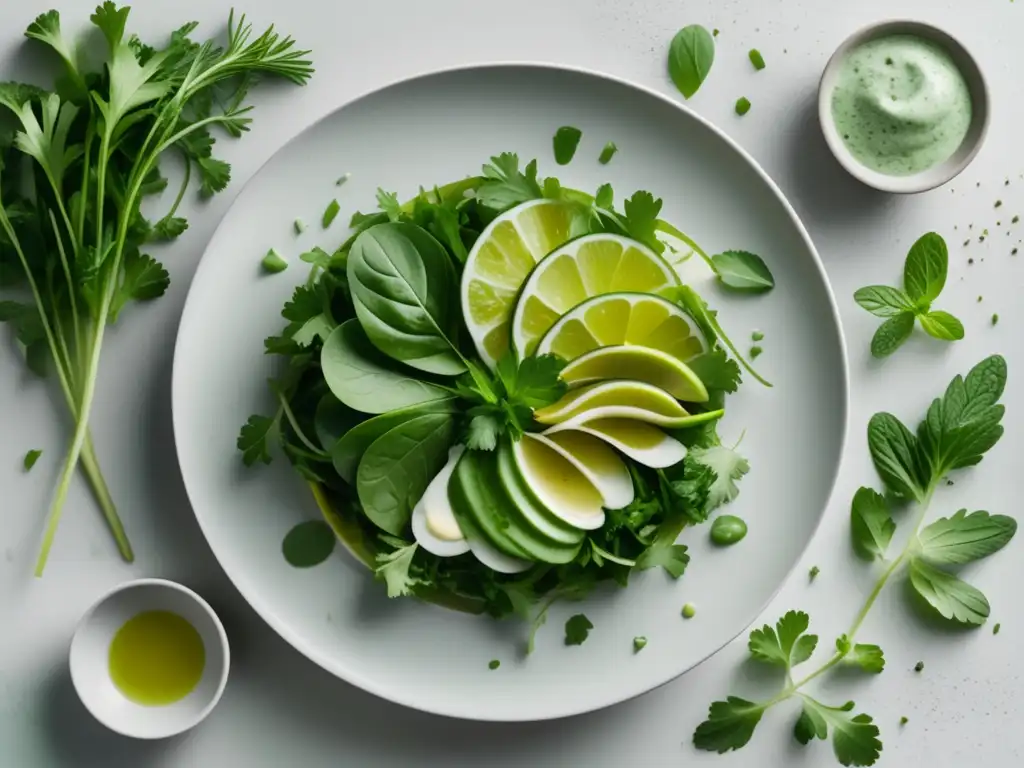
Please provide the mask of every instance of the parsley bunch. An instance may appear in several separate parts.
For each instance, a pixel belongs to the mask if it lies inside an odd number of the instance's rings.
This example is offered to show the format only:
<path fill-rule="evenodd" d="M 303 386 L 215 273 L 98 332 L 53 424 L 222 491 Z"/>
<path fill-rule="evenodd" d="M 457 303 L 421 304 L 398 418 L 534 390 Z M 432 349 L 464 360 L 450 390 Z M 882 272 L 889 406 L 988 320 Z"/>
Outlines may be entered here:
<path fill-rule="evenodd" d="M 44 12 L 27 29 L 26 36 L 47 46 L 60 58 L 64 72 L 52 92 L 19 83 L 0 83 L 0 105 L 14 114 L 16 128 L 0 137 L 0 286 L 20 287 L 26 300 L 0 301 L 0 320 L 10 323 L 25 352 L 26 365 L 39 375 L 53 369 L 75 427 L 56 489 L 36 569 L 37 576 L 43 572 L 74 470 L 80 462 L 125 560 L 132 561 L 132 551 L 98 464 L 89 429 L 105 332 L 130 302 L 153 299 L 164 293 L 170 281 L 165 267 L 143 251 L 149 243 L 179 237 L 188 225 L 176 212 L 194 172 L 199 178 L 201 195 L 222 191 L 230 179 L 230 166 L 213 156 L 214 126 L 235 138 L 248 130 L 251 108 L 243 103 L 255 77 L 267 73 L 302 85 L 313 72 L 305 52 L 295 50 L 293 41 L 269 29 L 257 37 L 244 17 L 229 19 L 226 46 L 192 41 L 195 22 L 177 29 L 163 48 L 151 47 L 126 31 L 129 9 L 106 1 L 89 18 L 106 40 L 106 58 L 101 72 L 83 69 L 75 44 L 63 35 L 57 11 Z M 154 223 L 140 214 L 142 199 L 162 192 L 167 185 L 159 164 L 167 153 L 178 155 L 186 168 L 181 188 L 168 212 Z"/>
<path fill-rule="evenodd" d="M 1003 435 L 1001 397 L 1006 383 L 1006 362 L 996 355 L 980 362 L 964 377 L 956 376 L 941 397 L 935 399 L 914 434 L 893 414 L 877 413 L 868 424 L 868 444 L 886 494 L 862 486 L 854 496 L 851 512 L 851 538 L 854 551 L 867 561 L 880 561 L 886 566 L 847 631 L 836 639 L 831 657 L 813 672 L 795 679 L 794 668 L 812 658 L 819 637 L 807 633 L 810 621 L 806 613 L 790 611 L 773 628 L 767 625 L 750 633 L 748 646 L 753 660 L 785 669 L 783 684 L 777 695 L 760 703 L 733 696 L 710 705 L 708 719 L 698 726 L 692 739 L 697 748 L 722 753 L 746 746 L 766 710 L 793 697 L 801 699 L 802 711 L 794 726 L 794 736 L 801 745 L 831 736 L 836 759 L 844 766 L 871 766 L 882 751 L 879 728 L 868 714 L 853 714 L 855 704 L 825 705 L 804 690 L 811 681 L 840 665 L 869 674 L 881 674 L 885 666 L 884 652 L 878 645 L 857 643 L 855 638 L 875 602 L 890 580 L 905 572 L 911 593 L 938 617 L 960 625 L 980 626 L 991 612 L 985 595 L 956 574 L 955 568 L 984 558 L 1003 548 L 1016 533 L 1016 522 L 1008 516 L 962 510 L 923 526 L 935 492 L 949 472 L 977 465 Z M 888 550 L 898 525 L 892 514 L 896 505 L 913 505 L 906 543 L 894 554 Z"/>

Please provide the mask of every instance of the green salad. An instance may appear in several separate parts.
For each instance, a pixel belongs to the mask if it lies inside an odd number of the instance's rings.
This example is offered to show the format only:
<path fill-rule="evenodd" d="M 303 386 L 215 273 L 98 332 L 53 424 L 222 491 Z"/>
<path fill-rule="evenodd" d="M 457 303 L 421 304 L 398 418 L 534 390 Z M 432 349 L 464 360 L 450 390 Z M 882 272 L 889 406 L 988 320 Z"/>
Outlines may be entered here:
<path fill-rule="evenodd" d="M 687 235 L 659 218 L 662 201 L 640 190 L 616 207 L 610 184 L 590 195 L 538 176 L 536 160 L 522 168 L 515 153 L 492 157 L 480 175 L 426 190 L 407 202 L 378 189 L 379 212 L 351 216 L 351 235 L 337 247 L 302 254 L 312 272 L 283 308 L 284 330 L 265 342 L 267 353 L 284 357 L 280 375 L 269 383 L 279 405 L 273 415 L 252 415 L 237 441 L 246 463 L 269 462 L 275 444 L 310 486 L 323 515 L 350 552 L 383 580 L 391 597 L 412 596 L 466 612 L 525 618 L 536 632 L 554 600 L 582 598 L 603 581 L 626 586 L 632 571 L 659 568 L 679 579 L 690 561 L 686 546 L 675 542 L 685 526 L 703 523 L 720 506 L 734 499 L 749 463 L 718 437 L 726 400 L 740 386 L 742 365 L 761 381 L 725 336 L 713 310 L 679 277 L 673 265 L 698 254 L 728 287 L 762 290 L 772 276 L 759 258 L 737 250 L 711 260 Z M 742 273 L 752 262 L 756 280 Z"/>

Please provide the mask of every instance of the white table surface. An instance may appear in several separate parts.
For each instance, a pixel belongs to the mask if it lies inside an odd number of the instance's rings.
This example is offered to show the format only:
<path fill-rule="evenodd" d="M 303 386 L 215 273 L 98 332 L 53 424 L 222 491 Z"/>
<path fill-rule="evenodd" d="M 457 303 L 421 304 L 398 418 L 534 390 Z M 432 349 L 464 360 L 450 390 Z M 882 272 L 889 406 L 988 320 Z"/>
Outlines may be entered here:
<path fill-rule="evenodd" d="M 866 451 L 864 429 L 870 414 L 885 408 L 914 423 L 951 377 L 994 351 L 1010 358 L 1007 435 L 979 468 L 961 473 L 937 498 L 935 510 L 947 515 L 961 506 L 1011 514 L 1020 512 L 1023 378 L 1019 368 L 1024 259 L 1009 256 L 1021 238 L 1008 219 L 1024 208 L 1024 159 L 1019 140 L 1024 114 L 1018 79 L 1024 68 L 1024 4 L 1005 0 L 936 3 L 932 0 L 803 0 L 553 0 L 393 2 L 247 0 L 241 4 L 259 28 L 273 22 L 313 50 L 317 73 L 308 87 L 259 89 L 253 131 L 241 141 L 217 145 L 234 167 L 232 188 L 209 204 L 189 203 L 190 228 L 165 258 L 174 281 L 166 297 L 132 310 L 108 337 L 93 422 L 97 448 L 137 553 L 133 567 L 121 563 L 81 480 L 75 481 L 45 579 L 33 579 L 31 569 L 67 432 L 67 421 L 48 388 L 24 372 L 9 334 L 0 334 L 0 767 L 30 766 L 451 766 L 592 765 L 826 766 L 835 764 L 828 745 L 800 748 L 791 738 L 792 704 L 769 712 L 747 749 L 725 756 L 695 752 L 689 741 L 709 702 L 728 693 L 756 694 L 740 640 L 686 676 L 632 702 L 574 719 L 510 726 L 461 722 L 421 714 L 379 700 L 327 675 L 281 640 L 247 606 L 220 570 L 198 529 L 183 490 L 172 444 L 169 385 L 174 336 L 191 275 L 213 229 L 241 184 L 284 142 L 314 120 L 355 96 L 406 76 L 455 64 L 513 60 L 567 63 L 617 75 L 675 95 L 665 70 L 667 44 L 678 27 L 694 22 L 721 29 L 713 73 L 690 105 L 748 148 L 788 195 L 815 240 L 839 299 L 853 377 L 850 439 L 836 492 L 824 523 L 797 572 L 762 617 L 770 622 L 792 607 L 809 611 L 823 654 L 851 620 L 874 576 L 848 550 L 848 507 L 855 487 L 877 482 Z M 901 199 L 874 193 L 847 178 L 828 153 L 816 123 L 816 82 L 830 52 L 846 35 L 865 23 L 896 16 L 926 19 L 954 32 L 980 57 L 993 97 L 993 123 L 984 149 L 961 179 L 930 193 Z M 1024 569 L 1017 541 L 975 571 L 971 580 L 988 594 L 1002 632 L 936 633 L 909 614 L 897 584 L 887 589 L 859 636 L 884 647 L 888 664 L 881 677 L 827 679 L 819 690 L 832 701 L 852 698 L 882 726 L 885 766 L 1012 765 L 1023 757 L 1019 595 Z M 77 618 L 100 593 L 126 579 L 155 575 L 179 580 L 202 592 L 222 616 L 232 642 L 233 668 L 225 699 L 204 724 L 187 735 L 152 744 L 117 737 L 92 720 L 74 695 L 67 669 L 67 645 Z M 950 280 L 940 304 L 965 320 L 967 339 L 951 346 L 917 336 L 884 365 L 870 359 L 867 346 L 878 321 L 855 306 L 850 296 L 862 284 L 897 280 L 907 248 L 919 234 L 935 229 L 951 246 Z M 47 61 L 20 34 L 49 0 L 0 3 L 0 79 L 41 79 Z M 188 19 L 199 19 L 208 32 L 222 27 L 232 0 L 181 0 L 138 4 L 128 28 L 156 40 Z M 67 29 L 83 24 L 94 3 L 68 0 L 61 7 Z M 31 475 L 21 472 L 21 457 L 33 446 L 47 451 Z M 745 56 L 751 46 L 763 51 L 768 69 L 755 74 Z M 754 107 L 744 119 L 732 112 L 737 97 L 747 95 Z M 814 563 L 822 572 L 811 587 L 804 574 Z"/>

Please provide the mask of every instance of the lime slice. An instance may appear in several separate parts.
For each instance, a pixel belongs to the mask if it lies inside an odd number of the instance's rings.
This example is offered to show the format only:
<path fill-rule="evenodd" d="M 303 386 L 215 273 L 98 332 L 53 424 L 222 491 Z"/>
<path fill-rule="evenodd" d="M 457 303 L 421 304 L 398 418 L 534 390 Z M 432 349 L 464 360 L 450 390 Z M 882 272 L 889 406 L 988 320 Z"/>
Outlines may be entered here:
<path fill-rule="evenodd" d="M 625 378 L 650 384 L 663 390 L 682 401 L 699 403 L 708 401 L 709 395 L 705 386 L 689 366 L 667 353 L 651 348 L 640 346 L 617 345 L 597 348 L 578 357 L 567 365 L 561 373 L 561 378 L 572 387 L 605 380 Z"/>
<path fill-rule="evenodd" d="M 674 303 L 663 298 L 648 294 L 620 292 L 597 296 L 577 306 L 560 318 L 543 337 L 537 348 L 537 354 L 553 353 L 570 361 L 599 347 L 614 345 L 635 345 L 659 350 L 684 362 L 708 350 L 708 342 L 693 319 Z"/>
<path fill-rule="evenodd" d="M 656 427 L 643 422 L 626 419 L 607 418 L 584 421 L 576 419 L 552 427 L 542 434 L 552 439 L 577 432 L 592 436 L 603 441 L 637 463 L 653 468 L 663 468 L 672 466 L 683 460 L 687 453 L 685 446 Z"/>
<path fill-rule="evenodd" d="M 527 435 L 512 445 L 512 452 L 518 472 L 538 502 L 559 519 L 577 528 L 585 530 L 596 530 L 604 524 L 605 518 L 600 492 L 575 465 L 551 447 Z"/>
<path fill-rule="evenodd" d="M 585 386 L 569 392 L 553 404 L 534 411 L 535 420 L 545 424 L 557 424 L 595 409 L 611 407 L 624 407 L 652 412 L 668 418 L 686 417 L 688 413 L 679 402 L 665 391 L 651 385 L 638 382 L 622 380 L 613 380 Z"/>
<path fill-rule="evenodd" d="M 549 435 L 537 434 L 525 435 L 524 439 L 535 440 L 551 448 L 568 461 L 586 477 L 602 496 L 602 506 L 608 509 L 621 509 L 633 501 L 634 495 L 633 481 L 628 469 L 619 456 L 604 441 L 578 431 L 567 431 Z"/>
<path fill-rule="evenodd" d="M 461 286 L 461 298 L 465 322 L 481 358 L 492 367 L 509 347 L 509 321 L 521 286 L 535 266 L 544 256 L 568 241 L 573 234 L 574 209 L 561 201 L 536 200 L 514 207 L 497 218 L 485 228 L 469 253 L 465 266 Z"/>
<path fill-rule="evenodd" d="M 517 301 L 512 321 L 512 343 L 521 358 L 532 354 L 542 336 L 568 311 L 590 298 L 616 292 L 654 293 L 679 284 L 678 277 L 666 261 L 642 244 L 620 236 L 608 234 L 593 234 L 576 239 L 558 248 L 543 259 L 529 276 Z"/>

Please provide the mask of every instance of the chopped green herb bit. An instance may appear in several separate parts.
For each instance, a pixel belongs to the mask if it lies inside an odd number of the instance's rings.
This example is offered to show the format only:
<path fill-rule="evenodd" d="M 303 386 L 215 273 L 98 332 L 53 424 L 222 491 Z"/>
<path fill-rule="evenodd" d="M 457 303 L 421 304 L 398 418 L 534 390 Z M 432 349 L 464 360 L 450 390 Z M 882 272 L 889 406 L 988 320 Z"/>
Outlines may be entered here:
<path fill-rule="evenodd" d="M 641 651 L 647 644 L 647 637 L 639 636 L 633 639 L 633 643 L 634 651 L 637 652 Z"/>
<path fill-rule="evenodd" d="M 337 179 L 335 183 L 339 187 L 343 185 L 350 179 L 351 175 L 350 173 L 346 173 Z"/>
<path fill-rule="evenodd" d="M 745 97 L 741 97 L 736 101 L 735 108 L 736 115 L 742 116 L 746 115 L 749 111 L 751 107 L 751 102 Z"/>
<path fill-rule="evenodd" d="M 751 49 L 748 54 L 750 62 L 757 71 L 763 70 L 766 66 L 763 56 L 758 49 Z"/>
<path fill-rule="evenodd" d="M 750 355 L 751 359 L 755 359 L 763 353 L 763 348 L 757 345 L 753 345 L 750 350 Z"/>
<path fill-rule="evenodd" d="M 690 619 L 694 617 L 696 613 L 696 607 L 691 603 L 686 603 L 683 607 L 681 613 L 684 619 Z"/>
<path fill-rule="evenodd" d="M 983 296 L 981 295 L 980 294 L 977 298 L 977 303 L 981 303 L 983 300 Z"/>
<path fill-rule="evenodd" d="M 272 247 L 263 258 L 261 262 L 262 267 L 267 273 L 274 274 L 282 272 L 288 268 L 288 262 L 282 258 Z"/>
<path fill-rule="evenodd" d="M 572 160 L 574 156 L 582 136 L 582 131 L 576 127 L 570 126 L 563 126 L 558 128 L 553 138 L 554 155 L 557 164 L 562 165 L 566 165 Z"/>
<path fill-rule="evenodd" d="M 923 661 L 919 661 L 915 664 L 914 669 L 914 671 L 919 673 L 924 670 L 924 665 Z"/>
<path fill-rule="evenodd" d="M 991 318 L 991 325 L 995 326 L 998 323 L 999 319 L 999 315 L 996 313 L 994 313 Z"/>
<path fill-rule="evenodd" d="M 994 206 L 996 208 L 998 208 L 1002 206 L 1002 201 L 1000 200 L 996 200 Z"/>
<path fill-rule="evenodd" d="M 1011 255 L 1017 255 L 1018 251 L 1018 247 L 1017 249 L 1016 247 L 1011 250 Z"/>
<path fill-rule="evenodd" d="M 715 37 L 719 36 L 720 32 L 721 31 L 717 28 L 714 28 L 712 33 L 714 37 Z"/>
<path fill-rule="evenodd" d="M 905 716 L 901 716 L 899 723 L 902 726 L 906 725 L 909 721 L 907 717 Z"/>
<path fill-rule="evenodd" d="M 31 470 L 41 456 L 43 452 L 42 450 L 34 449 L 27 452 L 23 460 L 23 467 L 25 471 Z"/>
<path fill-rule="evenodd" d="M 489 662 L 488 667 L 491 670 L 495 670 L 499 668 L 501 663 L 499 659 L 494 659 Z"/>
<path fill-rule="evenodd" d="M 329 228 L 340 211 L 340 205 L 336 199 L 333 199 L 329 204 L 325 210 L 322 219 L 322 225 L 324 229 Z"/>
<path fill-rule="evenodd" d="M 812 581 L 819 575 L 820 571 L 819 567 L 815 565 L 816 566 L 812 566 L 809 572 L 809 580 Z"/>
<path fill-rule="evenodd" d="M 565 626 L 565 645 L 582 645 L 589 635 L 589 631 L 593 629 L 593 625 L 585 614 L 576 614 L 567 620 Z"/>
<path fill-rule="evenodd" d="M 996 623 L 993 628 L 993 635 L 999 634 L 1001 628 L 1001 624 L 1000 623 Z"/>
<path fill-rule="evenodd" d="M 599 163 L 605 165 L 609 163 L 618 150 L 617 146 L 614 142 L 608 141 L 602 150 L 599 157 Z"/>
<path fill-rule="evenodd" d="M 297 218 L 294 222 L 294 230 L 296 234 L 300 235 L 304 232 L 306 228 L 306 224 L 301 218 Z"/>
<path fill-rule="evenodd" d="M 1012 222 L 1014 224 L 1019 223 L 1020 219 L 1019 215 L 1014 215 L 1011 220 L 1011 224 Z"/>
<path fill-rule="evenodd" d="M 752 340 L 756 342 L 764 339 L 764 333 L 756 329 L 751 336 Z"/>

